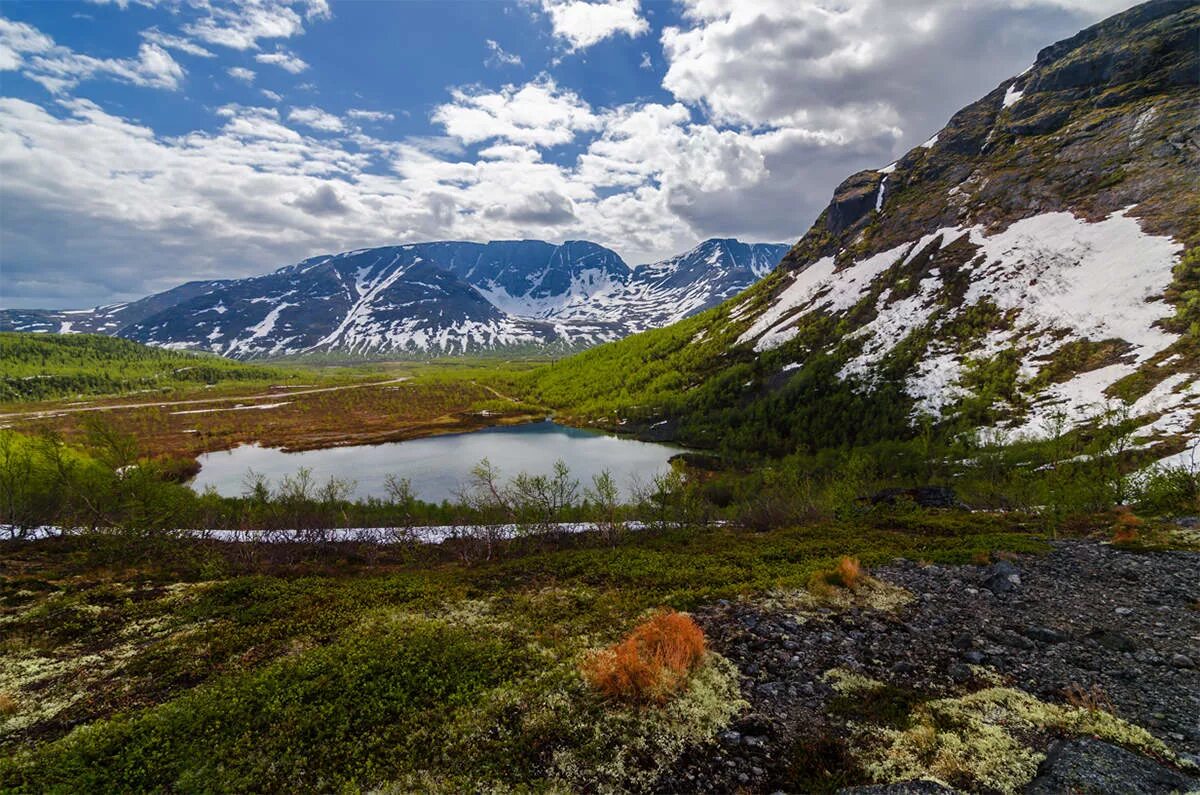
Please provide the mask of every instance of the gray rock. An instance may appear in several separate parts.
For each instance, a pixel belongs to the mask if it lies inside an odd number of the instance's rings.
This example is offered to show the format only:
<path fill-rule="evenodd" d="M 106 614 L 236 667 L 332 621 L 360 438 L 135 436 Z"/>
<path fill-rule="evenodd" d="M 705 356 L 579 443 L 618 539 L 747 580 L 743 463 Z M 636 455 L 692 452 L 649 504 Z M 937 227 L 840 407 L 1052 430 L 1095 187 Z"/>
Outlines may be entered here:
<path fill-rule="evenodd" d="M 1001 560 L 992 564 L 988 570 L 989 575 L 1002 575 L 1006 576 L 1010 575 L 1019 574 L 1019 570 L 1012 562 L 1005 560 Z"/>
<path fill-rule="evenodd" d="M 1195 663 L 1191 658 L 1184 654 L 1176 653 L 1177 654 L 1172 654 L 1169 661 L 1172 666 L 1176 668 L 1191 669 L 1195 668 Z"/>
<path fill-rule="evenodd" d="M 1010 593 L 1020 586 L 1021 583 L 1019 575 L 1015 573 L 1009 574 L 996 573 L 988 577 L 983 583 L 983 587 L 998 595 Z"/>
<path fill-rule="evenodd" d="M 1067 636 L 1063 633 L 1050 628 L 1037 626 L 1032 626 L 1024 630 L 1024 635 L 1033 640 L 1045 643 L 1052 644 L 1062 643 L 1067 640 Z"/>
<path fill-rule="evenodd" d="M 1093 640 L 1101 646 L 1112 651 L 1121 652 L 1134 652 L 1138 649 L 1136 643 L 1127 636 L 1117 631 L 1105 628 L 1094 628 L 1087 634 L 1087 638 Z"/>
<path fill-rule="evenodd" d="M 1196 786 L 1199 782 L 1151 759 L 1094 739 L 1077 739 L 1054 746 L 1039 768 L 1038 777 L 1024 790 L 1029 795 L 1047 795 L 1070 792 L 1076 795 L 1116 795 L 1150 793 L 1187 792 Z"/>

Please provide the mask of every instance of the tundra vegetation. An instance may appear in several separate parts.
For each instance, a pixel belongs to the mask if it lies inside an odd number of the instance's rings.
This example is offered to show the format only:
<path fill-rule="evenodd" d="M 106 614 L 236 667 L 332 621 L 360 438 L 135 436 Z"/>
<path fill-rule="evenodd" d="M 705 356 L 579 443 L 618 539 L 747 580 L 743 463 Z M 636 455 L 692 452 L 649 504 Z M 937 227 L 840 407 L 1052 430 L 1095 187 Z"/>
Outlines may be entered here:
<path fill-rule="evenodd" d="M 1139 550 L 1194 544 L 1157 516 L 1197 511 L 1197 473 L 1188 467 L 1141 472 L 1104 453 L 1120 445 L 1121 426 L 1096 426 L 1091 434 L 1043 444 L 989 445 L 932 437 L 791 456 L 753 467 L 680 465 L 620 503 L 610 477 L 580 484 L 562 464 L 548 476 L 504 473 L 481 461 L 456 502 L 425 504 L 397 477 L 384 498 L 350 501 L 343 481 L 319 483 L 303 471 L 276 484 L 252 479 L 240 498 L 195 493 L 184 484 L 186 465 L 141 454 L 135 439 L 96 416 L 68 443 L 54 433 L 0 432 L 0 517 L 10 538 L 3 546 L 0 745 L 0 786 L 15 791 L 358 789 L 457 791 L 524 784 L 538 788 L 648 788 L 681 751 L 709 744 L 742 708 L 736 673 L 683 612 L 714 600 L 769 595 L 804 610 L 871 600 L 881 610 L 904 600 L 880 593 L 866 571 L 895 557 L 957 563 L 1042 549 L 1050 535 L 1088 533 Z M 1021 733 L 999 734 L 988 718 L 1002 708 L 1044 730 L 1079 733 L 1081 708 L 1047 705 L 997 689 L 954 700 L 920 700 L 898 727 L 864 736 L 852 768 L 877 781 L 935 768 L 951 779 L 1000 787 L 1025 769 L 960 770 L 954 765 L 1021 746 Z M 877 504 L 862 498 L 883 487 L 948 482 L 979 511 L 925 510 L 904 500 Z M 344 527 L 390 528 L 388 538 L 337 539 L 328 531 Z M 1135 727 L 1100 722 L 1108 735 L 1149 742 Z M 241 530 L 241 544 L 206 537 L 211 527 Z M 559 533 L 560 522 L 593 522 L 593 533 Z M 47 524 L 71 530 L 61 537 L 31 540 Z M 954 738 L 936 733 L 946 714 L 961 728 Z"/>
<path fill-rule="evenodd" d="M 398 476 L 379 499 L 350 500 L 346 481 L 317 481 L 304 470 L 274 483 L 251 476 L 241 497 L 198 494 L 186 486 L 198 448 L 171 449 L 135 425 L 125 409 L 22 420 L 0 432 L 0 719 L 0 788 L 15 791 L 197 791 L 330 790 L 649 789 L 680 753 L 708 745 L 745 707 L 734 666 L 710 646 L 687 612 L 717 600 L 765 599 L 798 612 L 862 605 L 892 611 L 909 598 L 868 575 L 893 557 L 957 564 L 1043 550 L 1052 536 L 1089 534 L 1137 551 L 1196 545 L 1162 517 L 1199 511 L 1200 481 L 1193 467 L 1142 469 L 1121 412 L 1110 412 L 1083 430 L 1036 442 L 964 435 L 953 427 L 919 427 L 906 438 L 826 446 L 781 457 L 689 455 L 626 500 L 607 474 L 581 484 L 563 464 L 547 476 L 502 471 L 482 460 L 455 500 L 427 504 Z M 1149 741 L 1134 727 L 1079 717 L 1104 705 L 1043 704 L 1000 689 L 940 701 L 927 696 L 904 701 L 902 717 L 859 738 L 844 775 L 883 781 L 934 764 L 950 778 L 989 786 L 1029 772 L 1011 767 L 959 770 L 953 766 L 1025 742 L 1020 729 L 1001 735 L 989 721 L 1002 708 L 1041 732 L 1078 733 L 1098 726 L 1131 748 Z M 425 365 L 408 372 L 413 381 L 382 386 L 395 372 L 327 376 L 372 386 L 331 392 L 330 418 L 368 402 L 367 416 L 414 417 L 413 402 L 371 403 L 389 387 L 414 387 L 436 419 L 451 404 L 481 422 L 545 413 L 531 401 L 540 369 Z M 909 500 L 868 500 L 879 489 L 948 483 L 976 511 L 922 509 Z M 855 703 L 877 700 L 871 683 L 842 694 Z M 385 529 L 356 539 L 331 531 L 352 527 Z M 563 523 L 589 522 L 590 532 L 564 533 Z M 961 730 L 938 733 L 947 714 Z M 245 410 L 189 417 L 258 415 Z M 40 539 L 47 525 L 67 532 Z M 301 384 L 326 376 L 305 370 Z M 217 378 L 213 390 L 240 388 Z"/>

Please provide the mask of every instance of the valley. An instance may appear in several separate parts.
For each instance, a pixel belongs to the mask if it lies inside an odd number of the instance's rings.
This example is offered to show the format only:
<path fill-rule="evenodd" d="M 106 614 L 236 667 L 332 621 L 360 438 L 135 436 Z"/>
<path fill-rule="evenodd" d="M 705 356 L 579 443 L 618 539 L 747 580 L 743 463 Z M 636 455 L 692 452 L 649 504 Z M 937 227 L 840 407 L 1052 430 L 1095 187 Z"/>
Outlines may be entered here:
<path fill-rule="evenodd" d="M 712 237 L 679 255 L 631 268 L 613 248 L 583 239 L 462 241 L 396 232 L 396 243 L 319 255 L 258 276 L 196 280 L 138 300 L 78 310 L 0 309 L 0 792 L 834 793 L 838 795 L 1187 793 L 1200 790 L 1200 261 L 1200 3 L 1150 0 L 1042 48 L 1026 70 L 989 84 L 920 145 L 845 177 L 794 246 Z M 400 179 L 365 173 L 310 196 L 297 187 L 247 222 L 271 231 L 297 207 L 309 207 L 306 229 L 377 209 L 417 183 L 438 185 L 415 222 L 390 205 L 398 229 L 442 229 L 457 212 L 475 229 L 572 229 L 634 199 L 622 190 L 671 138 L 649 122 L 690 114 L 682 99 L 648 116 L 624 106 L 596 110 L 543 75 L 535 85 L 453 91 L 462 107 L 431 112 L 448 134 L 384 144 L 353 124 L 417 123 L 404 114 L 257 113 L 246 135 L 265 136 L 280 161 L 315 140 L 286 126 L 304 118 L 359 148 L 304 165 L 320 176 L 383 155 Z M 704 191 L 663 183 L 654 208 L 726 236 L 711 214 L 744 218 L 745 185 L 784 164 L 772 147 L 799 138 L 838 168 L 847 130 L 809 134 L 822 115 L 804 112 L 775 127 L 687 129 L 707 146 L 671 168 L 705 172 Z M 743 12 L 702 7 L 658 25 L 675 97 L 709 68 L 684 60 L 707 13 L 734 27 Z M 493 167 L 523 172 L 538 192 L 468 210 L 413 163 L 464 185 Z M 578 158 L 569 197 L 548 190 L 567 139 L 586 130 L 596 138 Z M 750 112 L 721 93 L 703 100 L 709 121 Z M 490 70 L 525 66 L 489 38 Z M 301 66 L 250 41 L 253 63 Z M 791 12 L 763 4 L 755 38 Z M 577 36 L 548 69 L 574 57 L 598 43 Z M 1056 17 L 1017 3 L 1023 30 Z M 371 13 L 433 13 L 434 6 L 377 4 Z M 788 91 L 806 92 L 819 75 L 787 72 Z M 893 23 L 908 36 L 940 19 L 932 6 L 919 22 Z M 545 4 L 543 24 L 567 24 L 567 5 Z M 630 74 L 656 69 L 639 41 Z M 801 63 L 823 37 L 783 48 Z M 870 15 L 855 3 L 808 16 Z M 631 247 L 654 227 L 640 208 Z M 174 144 L 196 148 L 211 140 L 196 132 Z M 268 83 L 227 71 L 247 91 Z M 856 98 L 872 81 L 853 73 Z"/>

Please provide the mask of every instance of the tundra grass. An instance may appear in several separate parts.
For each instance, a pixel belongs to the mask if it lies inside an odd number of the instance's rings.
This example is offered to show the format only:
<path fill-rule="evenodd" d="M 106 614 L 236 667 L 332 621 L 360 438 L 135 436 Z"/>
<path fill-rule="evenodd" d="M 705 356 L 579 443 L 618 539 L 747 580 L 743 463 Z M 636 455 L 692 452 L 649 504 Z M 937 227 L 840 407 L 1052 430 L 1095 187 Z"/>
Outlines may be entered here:
<path fill-rule="evenodd" d="M 1036 551 L 1043 541 L 997 517 L 965 516 L 957 523 L 935 522 L 922 533 L 885 528 L 840 522 L 753 535 L 724 528 L 636 534 L 614 548 L 579 538 L 572 547 L 521 554 L 471 567 L 439 562 L 385 561 L 369 567 L 345 561 L 252 567 L 227 547 L 196 545 L 153 566 L 134 569 L 93 563 L 83 538 L 0 547 L 3 641 L 0 645 L 0 685 L 11 707 L 0 718 L 0 789 L 7 791 L 242 791 L 444 787 L 476 790 L 496 785 L 544 788 L 601 779 L 614 786 L 644 786 L 669 759 L 621 755 L 630 747 L 675 749 L 709 740 L 739 707 L 729 671 L 716 659 L 683 700 L 664 710 L 635 710 L 606 703 L 586 687 L 578 671 L 583 656 L 620 638 L 650 610 L 663 606 L 685 610 L 712 599 L 804 589 L 813 574 L 852 554 L 869 567 L 897 556 L 960 563 L 995 550 Z"/>

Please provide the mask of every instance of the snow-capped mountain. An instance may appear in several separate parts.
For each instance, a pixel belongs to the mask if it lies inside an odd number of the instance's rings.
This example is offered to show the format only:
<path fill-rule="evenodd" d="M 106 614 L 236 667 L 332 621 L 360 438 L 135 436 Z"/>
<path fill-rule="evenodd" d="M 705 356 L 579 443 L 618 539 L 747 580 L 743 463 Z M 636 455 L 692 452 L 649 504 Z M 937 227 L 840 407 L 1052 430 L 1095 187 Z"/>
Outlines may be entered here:
<path fill-rule="evenodd" d="M 844 181 L 811 229 L 763 280 L 688 327 L 686 337 L 674 328 L 592 352 L 586 366 L 605 376 L 592 385 L 569 366 L 547 373 L 541 397 L 552 404 L 559 394 L 605 407 L 613 415 L 695 444 L 774 446 L 779 453 L 904 436 L 924 417 L 1005 434 L 1043 436 L 1082 425 L 1109 409 L 1139 426 L 1137 444 L 1168 454 L 1200 437 L 1200 79 L 1200 4 L 1178 0 L 1157 0 L 1131 9 L 1041 51 L 1033 65 L 954 115 L 942 130 L 892 163 L 854 174 Z M 664 368 L 686 387 L 665 396 L 643 391 Z M 659 353 L 641 372 L 634 349 Z"/>
<path fill-rule="evenodd" d="M 707 309 L 746 287 L 772 268 L 786 251 L 786 246 L 711 239 L 687 253 L 659 263 L 630 269 L 615 252 L 589 241 L 568 241 L 561 245 L 532 241 L 436 242 L 384 247 L 314 257 L 259 277 L 190 283 L 133 303 L 71 311 L 0 310 L 0 330 L 105 333 L 164 347 L 207 350 L 239 359 L 319 352 L 361 354 L 456 353 L 526 346 L 583 347 L 615 339 Z"/>
<path fill-rule="evenodd" d="M 621 317 L 629 333 L 664 326 L 712 307 L 743 290 L 773 269 L 787 250 L 788 246 L 773 244 L 748 244 L 732 239 L 708 239 L 688 252 L 657 263 L 638 266 L 624 280 L 613 280 L 588 294 L 580 292 L 571 293 L 552 310 L 538 316 L 560 321 L 579 322 L 596 322 L 608 317 Z"/>

